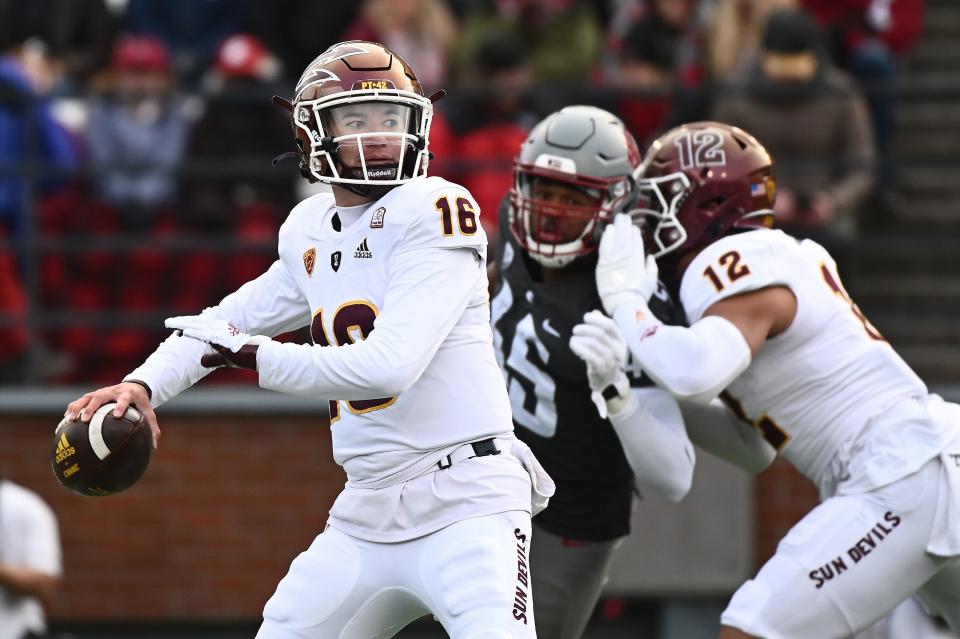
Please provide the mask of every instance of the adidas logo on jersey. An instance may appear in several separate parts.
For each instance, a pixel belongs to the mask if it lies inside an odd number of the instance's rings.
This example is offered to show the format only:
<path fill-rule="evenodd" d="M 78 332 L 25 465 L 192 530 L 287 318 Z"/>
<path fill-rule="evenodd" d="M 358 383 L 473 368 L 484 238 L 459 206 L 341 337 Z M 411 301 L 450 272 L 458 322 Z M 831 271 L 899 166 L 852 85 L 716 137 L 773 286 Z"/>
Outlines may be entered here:
<path fill-rule="evenodd" d="M 368 259 L 373 257 L 372 251 L 369 248 L 365 237 L 362 242 L 359 244 L 354 253 L 354 258 L 366 258 Z"/>
<path fill-rule="evenodd" d="M 65 433 L 62 433 L 57 445 L 55 457 L 56 463 L 60 463 L 66 458 L 75 454 L 76 452 L 74 447 L 69 444 Z"/>

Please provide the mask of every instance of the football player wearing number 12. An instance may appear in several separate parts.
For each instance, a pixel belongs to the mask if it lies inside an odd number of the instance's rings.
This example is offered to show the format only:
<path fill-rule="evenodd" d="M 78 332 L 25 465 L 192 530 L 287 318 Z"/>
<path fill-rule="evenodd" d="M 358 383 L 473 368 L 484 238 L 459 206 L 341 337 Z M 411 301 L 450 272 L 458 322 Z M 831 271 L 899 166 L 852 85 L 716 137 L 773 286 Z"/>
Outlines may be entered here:
<path fill-rule="evenodd" d="M 818 486 L 823 501 L 786 534 L 772 558 L 736 592 L 721 618 L 721 639 L 843 638 L 866 628 L 915 592 L 929 613 L 941 615 L 955 632 L 960 631 L 960 407 L 929 394 L 925 385 L 866 319 L 841 285 L 833 258 L 814 241 L 799 241 L 770 227 L 775 188 L 772 159 L 758 141 L 740 129 L 715 122 L 702 122 L 674 128 L 654 143 L 647 155 L 639 188 L 649 207 L 643 214 L 645 239 L 627 216 L 619 216 L 602 236 L 595 279 L 605 310 L 612 316 L 644 371 L 676 397 L 708 401 L 722 392 L 731 410 L 757 427 L 788 461 Z M 690 328 L 663 325 L 649 312 L 647 291 L 659 275 L 676 282 Z"/>
<path fill-rule="evenodd" d="M 614 114 L 591 106 L 569 106 L 548 116 L 531 130 L 516 159 L 514 187 L 500 208 L 501 242 L 494 278 L 495 294 L 491 305 L 495 347 L 507 384 L 518 434 L 532 449 L 558 486 L 549 508 L 534 519 L 531 561 L 538 638 L 543 639 L 580 639 L 607 579 L 618 545 L 629 532 L 635 492 L 654 494 L 678 502 L 691 486 L 695 456 L 692 442 L 755 473 L 773 460 L 773 451 L 751 428 L 731 417 L 722 406 L 690 407 L 682 413 L 675 400 L 636 370 L 622 371 L 627 348 L 611 319 L 603 317 L 594 277 L 600 233 L 618 211 L 629 210 L 635 198 L 634 177 L 641 158 L 632 136 Z M 650 301 L 655 313 L 666 321 L 682 321 L 665 289 Z M 587 312 L 603 325 L 594 333 L 571 340 L 571 332 Z"/>
<path fill-rule="evenodd" d="M 508 400 L 492 348 L 486 269 L 486 240 L 473 197 L 460 186 L 426 175 L 431 104 L 408 64 L 380 44 L 353 41 L 334 45 L 311 63 L 300 79 L 289 107 L 304 177 L 332 185 L 332 192 L 309 197 L 294 208 L 279 233 L 279 260 L 265 273 L 198 316 L 168 318 L 166 325 L 177 331 L 122 384 L 85 396 L 67 410 L 87 415 L 111 398 L 144 403 L 147 388 L 156 406 L 192 385 L 215 365 L 256 369 L 263 388 L 329 399 L 334 458 L 346 471 L 348 482 L 331 509 L 327 528 L 294 562 L 265 607 L 260 639 L 389 637 L 418 617 L 433 614 L 451 637 L 535 637 L 528 559 L 531 516 L 544 507 L 554 485 L 525 445 L 514 437 Z M 315 345 L 280 343 L 268 337 L 309 324 Z"/>

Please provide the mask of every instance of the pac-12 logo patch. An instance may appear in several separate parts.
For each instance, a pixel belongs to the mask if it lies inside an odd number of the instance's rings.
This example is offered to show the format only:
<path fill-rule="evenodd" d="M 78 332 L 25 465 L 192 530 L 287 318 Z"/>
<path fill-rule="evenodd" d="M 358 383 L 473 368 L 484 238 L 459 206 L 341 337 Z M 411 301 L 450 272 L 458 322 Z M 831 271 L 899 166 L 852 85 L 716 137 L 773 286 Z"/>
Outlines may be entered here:
<path fill-rule="evenodd" d="M 309 278 L 311 276 L 314 269 L 316 260 L 316 249 L 312 247 L 303 253 L 303 261 L 306 272 Z"/>
<path fill-rule="evenodd" d="M 371 218 L 370 224 L 370 228 L 383 228 L 384 222 L 384 218 L 386 211 L 385 207 L 378 207 L 374 212 Z"/>
<path fill-rule="evenodd" d="M 334 272 L 338 271 L 341 263 L 341 251 L 336 251 L 331 254 L 331 266 Z"/>

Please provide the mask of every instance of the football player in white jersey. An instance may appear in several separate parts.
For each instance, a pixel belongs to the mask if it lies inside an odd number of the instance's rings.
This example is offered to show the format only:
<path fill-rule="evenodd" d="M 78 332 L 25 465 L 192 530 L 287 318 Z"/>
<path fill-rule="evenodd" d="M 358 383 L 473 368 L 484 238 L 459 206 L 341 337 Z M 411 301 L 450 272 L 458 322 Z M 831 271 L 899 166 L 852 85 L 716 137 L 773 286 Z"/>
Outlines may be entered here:
<path fill-rule="evenodd" d="M 641 230 L 620 215 L 601 238 L 596 276 L 600 297 L 645 373 L 676 397 L 705 402 L 722 394 L 733 412 L 755 425 L 786 459 L 818 486 L 823 500 L 784 537 L 772 558 L 736 592 L 722 616 L 720 638 L 823 639 L 847 637 L 876 621 L 914 592 L 932 614 L 940 614 L 955 631 L 960 630 L 960 408 L 933 395 L 862 314 L 841 284 L 833 258 L 819 245 L 770 229 L 775 188 L 772 158 L 756 139 L 739 129 L 711 121 L 678 126 L 656 141 L 647 154 L 639 187 L 649 203 L 642 224 L 649 253 L 645 258 Z M 658 268 L 662 278 L 676 281 L 690 328 L 663 325 L 648 310 L 648 299 L 656 287 Z"/>
<path fill-rule="evenodd" d="M 303 174 L 311 180 L 332 184 L 332 192 L 315 195 L 295 206 L 279 233 L 279 258 L 267 272 L 197 316 L 171 318 L 165 323 L 176 332 L 121 384 L 90 393 L 70 404 L 67 413 L 88 418 L 102 403 L 116 399 L 118 415 L 131 403 L 144 411 L 159 436 L 153 408 L 197 382 L 214 365 L 256 369 L 261 387 L 329 399 L 334 457 L 347 473 L 347 485 L 332 507 L 326 530 L 295 561 L 267 604 L 258 637 L 266 639 L 390 637 L 417 617 L 434 614 L 451 637 L 535 637 L 528 559 L 531 515 L 543 508 L 554 487 L 527 447 L 513 437 L 510 406 L 492 348 L 486 270 L 486 240 L 474 198 L 460 186 L 426 175 L 432 106 L 408 64 L 381 44 L 353 41 L 336 44 L 313 61 L 299 79 L 290 108 Z M 270 337 L 309 324 L 314 345 L 275 342 Z"/>
<path fill-rule="evenodd" d="M 629 531 L 636 491 L 678 502 L 691 487 L 695 458 L 692 442 L 755 473 L 771 462 L 775 453 L 755 431 L 729 414 L 723 406 L 686 407 L 682 418 L 677 402 L 638 370 L 622 371 L 628 348 L 612 320 L 602 315 L 594 274 L 600 233 L 617 212 L 629 210 L 635 198 L 634 174 L 641 161 L 634 139 L 617 116 L 593 106 L 567 106 L 538 122 L 521 145 L 514 169 L 514 186 L 501 204 L 499 260 L 493 265 L 494 296 L 491 302 L 495 349 L 507 384 L 517 435 L 528 444 L 558 486 L 549 508 L 535 519 L 530 558 L 535 599 L 537 632 L 539 639 L 577 639 L 583 634 L 613 565 L 616 550 Z M 651 301 L 652 311 L 666 323 L 682 323 L 682 315 L 663 287 Z M 590 312 L 607 327 L 571 340 L 572 329 Z"/>

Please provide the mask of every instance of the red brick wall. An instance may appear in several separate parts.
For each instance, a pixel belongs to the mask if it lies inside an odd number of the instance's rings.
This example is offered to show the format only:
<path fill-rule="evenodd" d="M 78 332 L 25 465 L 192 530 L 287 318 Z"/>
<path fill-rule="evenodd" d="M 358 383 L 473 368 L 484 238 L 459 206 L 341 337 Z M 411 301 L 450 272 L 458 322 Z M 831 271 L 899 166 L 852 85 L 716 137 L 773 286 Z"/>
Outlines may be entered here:
<path fill-rule="evenodd" d="M 322 530 L 328 510 L 346 478 L 332 460 L 326 417 L 162 417 L 163 436 L 146 475 L 128 492 L 104 498 L 81 497 L 58 486 L 49 466 L 49 451 L 55 419 L 4 416 L 0 416 L 0 467 L 8 477 L 39 492 L 55 510 L 59 520 L 64 556 L 65 582 L 55 605 L 48 611 L 52 619 L 129 621 L 203 619 L 207 620 L 256 619 L 292 559 Z"/>
<path fill-rule="evenodd" d="M 162 415 L 163 438 L 145 477 L 128 492 L 105 498 L 84 498 L 58 486 L 47 461 L 55 421 L 49 418 L 0 416 L 0 468 L 11 478 L 39 492 L 58 514 L 64 550 L 65 582 L 56 603 L 49 611 L 52 620 L 92 621 L 217 620 L 258 619 L 263 605 L 297 553 L 306 548 L 325 523 L 327 511 L 346 478 L 332 460 L 326 417 L 191 417 Z M 757 565 L 770 556 L 781 536 L 817 502 L 813 486 L 781 459 L 757 478 Z"/>

